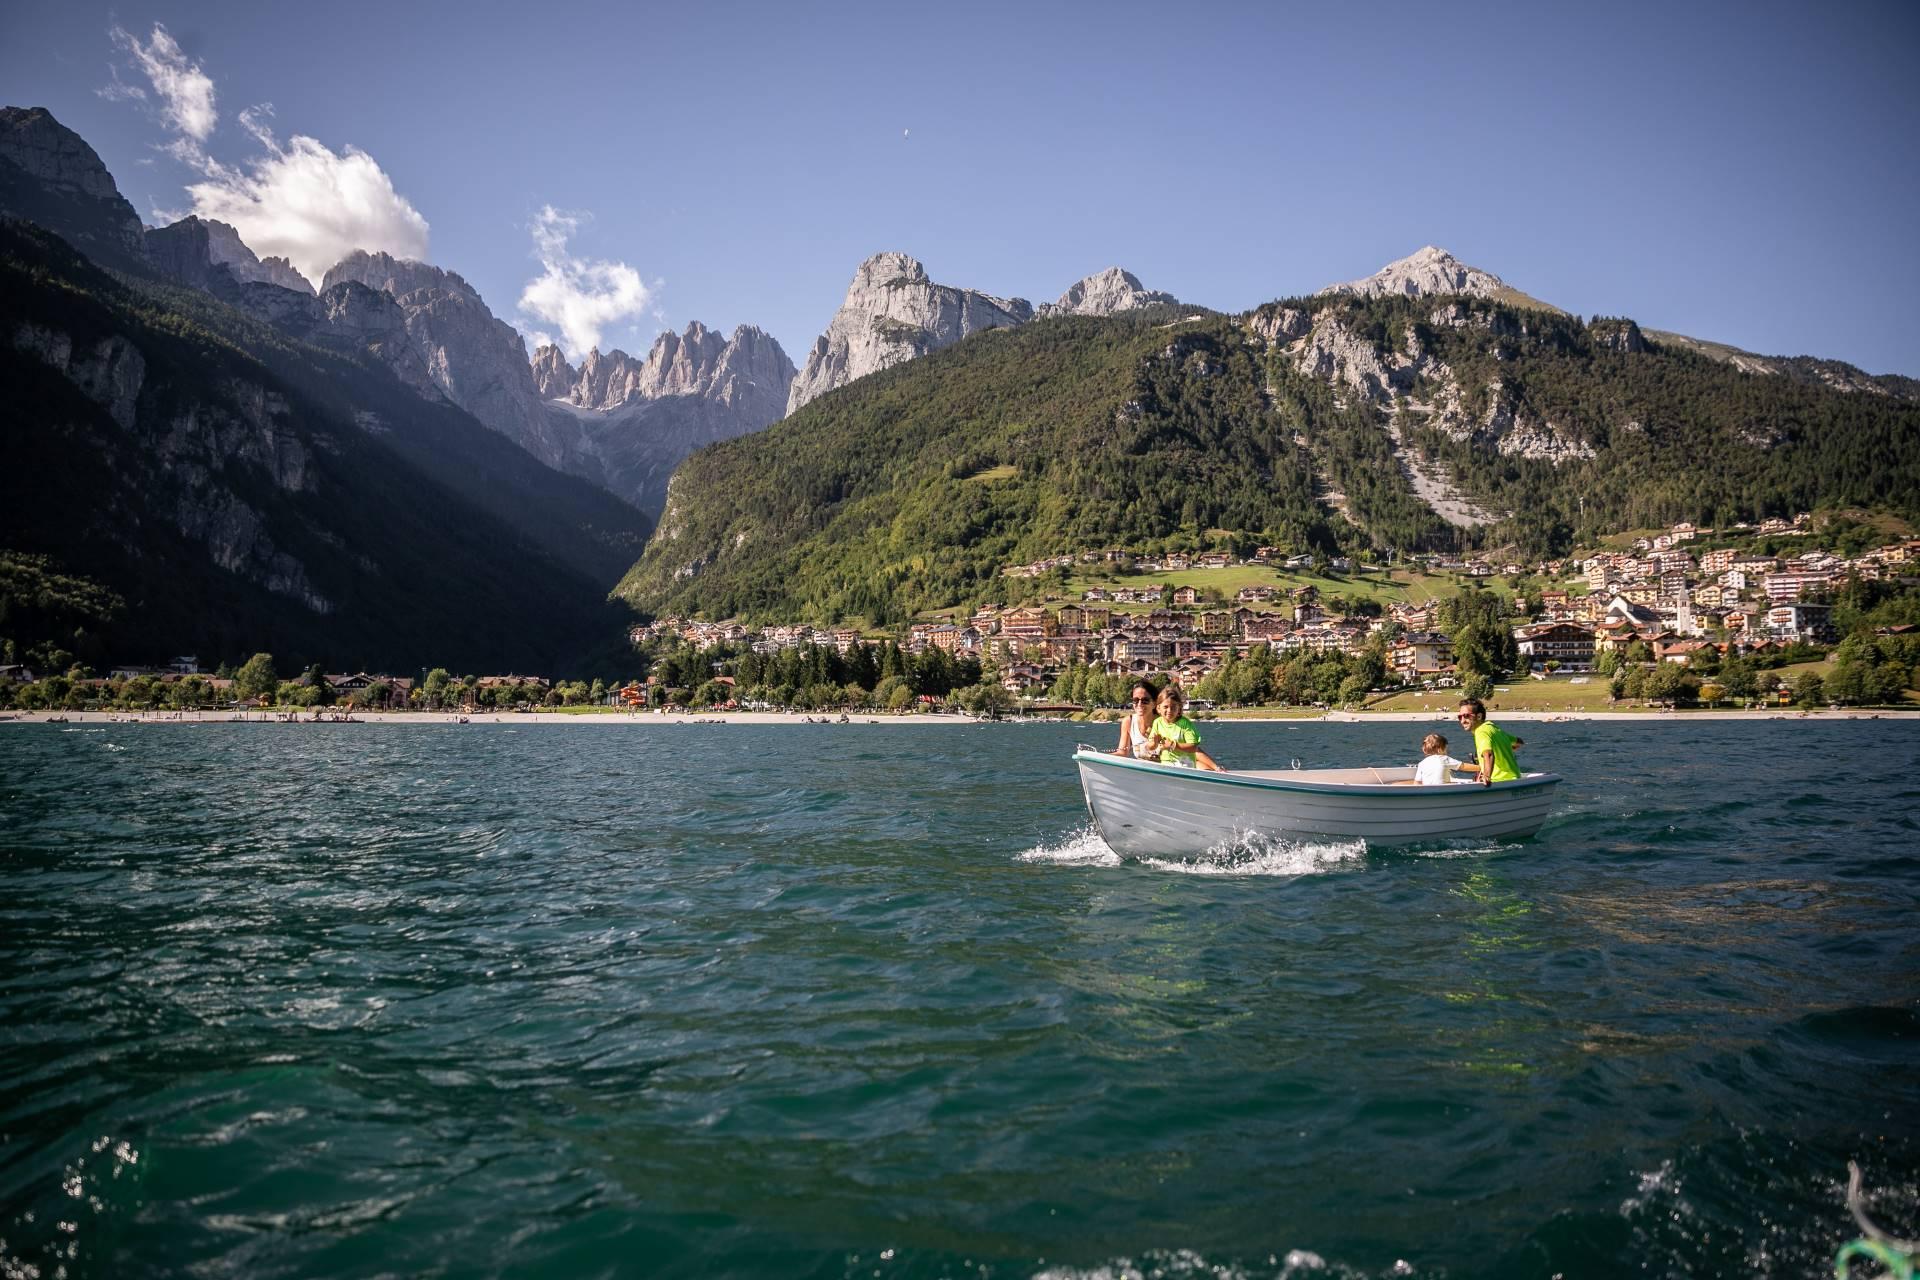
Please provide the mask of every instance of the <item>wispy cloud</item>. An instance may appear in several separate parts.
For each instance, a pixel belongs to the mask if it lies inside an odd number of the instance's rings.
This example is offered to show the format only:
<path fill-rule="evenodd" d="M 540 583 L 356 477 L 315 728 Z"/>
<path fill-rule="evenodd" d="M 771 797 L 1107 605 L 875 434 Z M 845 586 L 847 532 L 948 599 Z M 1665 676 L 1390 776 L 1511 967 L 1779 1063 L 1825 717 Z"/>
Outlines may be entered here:
<path fill-rule="evenodd" d="M 623 262 L 588 260 L 571 255 L 567 244 L 581 226 L 582 215 L 565 213 L 544 205 L 531 226 L 535 254 L 544 272 L 527 284 L 517 304 L 524 314 L 558 327 L 566 354 L 573 359 L 598 346 L 603 332 L 618 321 L 640 317 L 647 309 L 653 294 L 637 271 Z"/>
<path fill-rule="evenodd" d="M 146 90 L 137 85 L 121 80 L 118 66 L 109 64 L 110 83 L 95 90 L 96 95 L 109 101 L 145 101 L 148 97 Z"/>
<path fill-rule="evenodd" d="M 174 136 L 158 149 L 201 176 L 186 187 L 192 213 L 231 224 L 256 255 L 284 257 L 316 284 L 328 269 L 356 248 L 421 259 L 427 254 L 429 225 L 369 154 L 350 145 L 337 152 L 313 137 L 295 134 L 282 145 L 269 125 L 273 107 L 265 104 L 238 112 L 237 122 L 258 147 L 257 153 L 234 166 L 217 161 L 205 147 L 217 124 L 215 83 L 197 62 L 189 60 L 163 25 L 156 24 L 145 42 L 116 25 L 108 31 L 115 45 L 129 55 L 128 69 L 146 78 L 150 91 L 123 78 L 115 67 L 111 84 L 97 91 L 106 99 L 156 102 L 159 120 Z M 162 220 L 173 220 L 180 212 L 154 210 Z"/>
<path fill-rule="evenodd" d="M 215 84 L 196 61 L 190 61 L 164 26 L 156 23 L 146 43 L 116 24 L 108 32 L 113 41 L 131 57 L 133 66 L 147 78 L 157 99 L 162 120 L 171 129 L 201 145 L 212 135 L 217 122 Z M 138 87 L 121 81 L 115 70 L 112 84 L 100 90 L 102 96 L 145 100 L 149 95 Z"/>

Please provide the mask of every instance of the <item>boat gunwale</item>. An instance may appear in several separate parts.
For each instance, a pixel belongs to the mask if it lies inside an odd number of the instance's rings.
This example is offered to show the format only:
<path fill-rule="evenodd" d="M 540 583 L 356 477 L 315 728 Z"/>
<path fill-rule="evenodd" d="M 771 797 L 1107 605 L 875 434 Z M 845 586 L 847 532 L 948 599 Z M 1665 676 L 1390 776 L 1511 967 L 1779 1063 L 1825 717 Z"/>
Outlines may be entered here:
<path fill-rule="evenodd" d="M 1249 776 L 1228 771 L 1212 771 L 1131 759 L 1096 749 L 1082 749 L 1075 752 L 1073 758 L 1076 764 L 1087 763 L 1217 786 L 1237 786 L 1264 790 L 1336 795 L 1372 795 L 1414 797 L 1431 800 L 1447 792 L 1448 788 L 1412 788 L 1402 783 L 1357 783 L 1293 781 Z M 1462 793 L 1471 785 L 1474 793 L 1527 790 L 1555 785 L 1562 781 L 1561 775 L 1549 773 L 1530 773 L 1518 779 L 1485 784 L 1457 784 Z"/>

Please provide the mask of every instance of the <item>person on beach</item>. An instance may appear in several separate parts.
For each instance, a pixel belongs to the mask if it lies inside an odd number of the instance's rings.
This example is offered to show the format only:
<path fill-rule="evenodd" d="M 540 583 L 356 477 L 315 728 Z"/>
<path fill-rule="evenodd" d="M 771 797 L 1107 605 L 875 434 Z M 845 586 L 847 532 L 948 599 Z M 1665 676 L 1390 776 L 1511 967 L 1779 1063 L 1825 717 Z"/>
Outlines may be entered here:
<path fill-rule="evenodd" d="M 1184 715 L 1185 698 L 1177 684 L 1169 683 L 1159 694 L 1158 706 L 1159 714 L 1152 727 L 1149 742 L 1160 763 L 1221 771 L 1221 767 L 1200 747 L 1201 737 L 1195 724 Z"/>
<path fill-rule="evenodd" d="M 1149 746 L 1155 719 L 1156 692 L 1149 683 L 1142 681 L 1134 685 L 1131 692 L 1131 709 L 1122 721 L 1116 754 L 1133 758 L 1148 760 L 1157 759 L 1158 752 Z"/>
<path fill-rule="evenodd" d="M 1478 765 L 1451 757 L 1447 752 L 1448 740 L 1438 733 L 1429 733 L 1422 741 L 1423 758 L 1416 767 L 1414 785 L 1444 785 L 1454 782 L 1454 772 L 1478 772 Z"/>
<path fill-rule="evenodd" d="M 1457 717 L 1462 726 L 1473 734 L 1479 781 L 1484 785 L 1502 781 L 1516 780 L 1521 776 L 1513 750 L 1523 744 L 1523 740 L 1513 737 L 1487 721 L 1484 704 L 1478 699 L 1468 698 L 1459 702 Z"/>

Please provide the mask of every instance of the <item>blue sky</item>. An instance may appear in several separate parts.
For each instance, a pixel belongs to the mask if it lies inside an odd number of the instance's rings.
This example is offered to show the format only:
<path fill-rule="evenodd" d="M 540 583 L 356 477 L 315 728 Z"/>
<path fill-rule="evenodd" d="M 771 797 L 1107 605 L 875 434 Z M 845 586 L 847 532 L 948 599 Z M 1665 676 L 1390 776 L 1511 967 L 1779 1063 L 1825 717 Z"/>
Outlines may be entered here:
<path fill-rule="evenodd" d="M 1185 299 L 1232 311 L 1367 273 L 1430 242 L 1572 312 L 1613 314 L 1770 354 L 1813 354 L 1920 376 L 1919 295 L 1920 5 L 1904 4 L 1414 5 L 626 5 L 55 3 L 11 3 L 0 14 L 0 80 L 7 104 L 46 106 L 95 145 L 142 216 L 194 207 L 186 185 L 235 186 L 268 219 L 308 175 L 362 151 L 355 180 L 382 178 L 425 224 L 426 257 L 467 277 L 504 319 L 640 351 L 661 326 L 760 324 L 798 361 L 832 314 L 858 261 L 880 249 L 912 252 L 939 281 L 1047 301 L 1085 274 L 1116 264 Z M 212 117 L 174 115 L 135 55 L 156 56 L 156 24 L 213 92 Z M 268 103 L 272 149 L 240 122 L 241 109 Z M 550 277 L 546 317 L 517 305 L 530 282 Z"/>

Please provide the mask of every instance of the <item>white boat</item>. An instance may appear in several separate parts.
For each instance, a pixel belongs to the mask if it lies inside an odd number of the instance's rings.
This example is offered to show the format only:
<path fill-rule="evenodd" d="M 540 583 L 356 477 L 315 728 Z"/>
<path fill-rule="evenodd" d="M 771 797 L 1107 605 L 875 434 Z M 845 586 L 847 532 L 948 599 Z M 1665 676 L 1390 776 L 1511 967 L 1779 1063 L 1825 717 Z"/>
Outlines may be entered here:
<path fill-rule="evenodd" d="M 1302 841 L 1362 839 L 1371 847 L 1464 839 L 1527 837 L 1537 832 L 1547 817 L 1559 775 L 1531 772 L 1516 780 L 1490 784 L 1412 785 L 1413 767 L 1215 772 L 1131 759 L 1082 745 L 1075 754 L 1088 808 L 1105 843 L 1122 856 L 1191 857 L 1257 837 Z"/>

